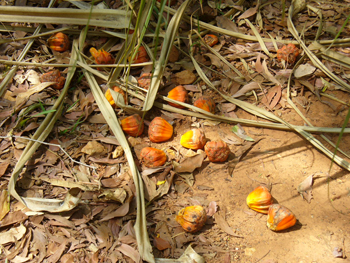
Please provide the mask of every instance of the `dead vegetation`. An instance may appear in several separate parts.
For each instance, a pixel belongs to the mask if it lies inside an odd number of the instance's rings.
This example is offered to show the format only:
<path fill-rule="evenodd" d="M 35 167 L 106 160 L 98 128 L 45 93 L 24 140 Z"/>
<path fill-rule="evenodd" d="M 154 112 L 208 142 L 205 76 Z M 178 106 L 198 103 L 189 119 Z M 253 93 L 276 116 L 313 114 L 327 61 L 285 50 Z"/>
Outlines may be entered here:
<path fill-rule="evenodd" d="M 330 159 L 347 173 L 350 169 L 347 146 L 341 143 L 336 146 L 339 133 L 347 139 L 350 64 L 349 9 L 347 1 L 322 1 L 306 3 L 302 0 L 288 1 L 205 1 L 201 3 L 188 1 L 124 1 L 52 1 L 44 6 L 44 1 L 16 1 L 12 5 L 4 2 L 0 9 L 1 30 L 0 140 L 0 259 L 5 262 L 165 262 L 225 262 L 287 262 L 284 251 L 255 254 L 253 235 L 247 226 L 262 234 L 267 219 L 248 209 L 244 200 L 251 190 L 250 179 L 237 178 L 237 167 L 264 183 L 277 188 L 275 195 L 281 200 L 280 193 L 293 187 L 293 204 L 311 203 L 313 180 L 343 179 L 330 169 Z M 287 137 L 294 141 L 294 134 L 305 140 L 301 148 L 311 146 L 329 158 L 321 173 L 315 173 L 292 181 L 282 178 L 284 186 L 278 186 L 282 182 L 265 169 L 264 160 L 270 152 L 276 153 L 275 142 Z M 204 151 L 185 149 L 180 143 L 182 134 L 194 128 L 201 129 L 208 141 L 222 140 L 232 152 L 223 164 L 210 163 Z M 197 233 L 186 233 L 175 220 L 176 213 L 188 205 L 200 205 L 206 208 L 207 219 L 203 229 Z M 156 142 L 149 138 L 149 124 L 157 117 L 161 117 L 173 126 L 173 134 L 166 141 Z M 164 166 L 147 168 L 140 160 L 140 150 L 150 146 L 162 150 L 168 158 Z M 337 243 L 324 256 L 310 257 L 319 261 L 346 257 L 346 223 L 336 235 Z M 145 126 L 134 130 L 138 136 L 133 137 L 124 133 L 120 120 L 137 113 Z M 267 147 L 259 152 L 262 168 L 242 168 L 242 161 L 257 144 Z M 179 84 L 187 91 L 185 100 L 179 101 L 167 94 Z M 294 212 L 299 221 L 288 234 L 296 232 L 308 224 L 296 207 Z M 204 96 L 212 100 L 207 110 L 194 102 Z M 349 206 L 338 208 L 331 206 L 343 215 L 349 212 Z M 348 194 L 342 193 L 338 199 L 346 204 Z M 264 134 L 271 136 L 270 143 L 262 144 Z M 299 254 L 291 260 L 309 260 Z M 286 148 L 275 155 L 283 155 L 291 149 Z M 342 181 L 342 191 L 350 186 Z M 328 193 L 324 200 L 332 201 Z M 326 193 L 327 182 L 322 181 Z M 109 89 L 109 98 L 103 94 Z M 271 259 L 264 259 L 270 253 Z"/>

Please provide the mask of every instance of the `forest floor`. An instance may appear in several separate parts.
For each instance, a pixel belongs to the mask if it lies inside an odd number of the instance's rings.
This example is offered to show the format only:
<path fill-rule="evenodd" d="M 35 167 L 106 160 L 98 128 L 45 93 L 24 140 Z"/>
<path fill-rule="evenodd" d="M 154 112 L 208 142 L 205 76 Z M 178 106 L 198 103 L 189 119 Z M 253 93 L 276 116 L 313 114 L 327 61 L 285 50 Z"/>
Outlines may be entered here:
<path fill-rule="evenodd" d="M 238 126 L 233 120 L 224 121 L 201 118 L 154 107 L 144 115 L 145 130 L 138 138 L 126 136 L 143 180 L 146 199 L 147 229 L 155 258 L 160 258 L 179 259 L 189 245 L 207 262 L 230 262 L 269 263 L 286 262 L 311 263 L 350 262 L 350 186 L 348 158 L 338 151 L 339 156 L 344 159 L 343 168 L 335 163 L 296 131 L 247 125 Z M 29 63 L 56 63 L 69 64 L 71 49 L 62 54 L 50 51 L 47 42 L 48 35 L 37 38 L 25 58 L 28 65 L 19 65 L 0 102 L 0 262 L 23 262 L 141 262 L 134 229 L 136 214 L 136 189 L 127 159 L 106 121 L 80 68 L 75 73 L 64 102 L 64 109 L 46 140 L 50 145 L 40 145 L 15 182 L 18 198 L 13 195 L 9 200 L 7 190 L 17 164 L 25 150 L 29 140 L 38 128 L 62 91 L 48 87 L 32 92 L 31 88 L 40 85 L 40 76 L 56 67 L 37 67 Z M 260 116 L 250 113 L 222 97 L 219 92 L 262 109 L 295 126 L 340 128 L 344 125 L 350 104 L 349 84 L 350 76 L 350 23 L 343 28 L 350 10 L 350 1 L 311 1 L 308 7 L 293 17 L 293 23 L 308 47 L 314 40 L 321 23 L 315 9 L 320 11 L 324 23 L 319 38 L 321 44 L 326 48 L 339 32 L 338 39 L 344 39 L 342 46 L 336 44 L 329 49 L 344 58 L 345 66 L 328 59 L 319 51 L 318 57 L 328 70 L 349 86 L 343 87 L 323 71 L 314 67 L 307 55 L 300 63 L 306 67 L 296 75 L 292 72 L 294 64 L 276 59 L 276 46 L 281 49 L 283 40 L 295 41 L 287 25 L 288 11 L 292 2 L 286 1 L 285 16 L 282 20 L 282 1 L 264 1 L 258 9 L 256 1 L 239 1 L 241 6 L 235 6 L 239 12 L 229 20 L 220 15 L 231 9 L 232 1 L 222 1 L 227 7 L 210 7 L 215 1 L 205 1 L 204 15 L 198 15 L 199 3 L 192 4 L 186 13 L 206 22 L 214 21 L 217 27 L 249 36 L 256 36 L 249 23 L 253 24 L 260 36 L 265 39 L 274 38 L 276 42 L 266 42 L 265 49 L 256 41 L 250 41 L 212 31 L 220 40 L 213 48 L 241 73 L 246 79 L 240 83 L 234 81 L 238 76 L 204 46 L 197 45 L 195 58 L 217 91 L 212 89 L 202 80 L 188 56 L 190 45 L 187 39 L 190 25 L 185 19 L 180 25 L 177 48 L 185 52 L 167 64 L 158 94 L 166 96 L 171 89 L 182 84 L 188 92 L 188 105 L 202 95 L 210 96 L 216 104 L 215 115 L 233 119 L 270 122 Z M 272 231 L 267 226 L 267 215 L 253 211 L 247 206 L 246 198 L 259 184 L 269 187 L 274 200 L 292 211 L 298 221 L 294 226 L 282 231 Z M 227 161 L 213 164 L 206 158 L 199 160 L 190 159 L 202 153 L 189 150 L 180 145 L 181 135 L 193 128 L 202 128 L 208 141 L 224 140 L 232 151 Z M 61 213 L 34 212 L 19 200 L 19 196 L 63 200 L 68 192 L 80 188 L 79 204 Z M 207 210 L 208 218 L 203 228 L 196 233 L 186 233 L 174 218 L 183 207 L 201 205 Z M 148 136 L 148 127 L 153 118 L 161 116 L 175 128 L 171 139 L 161 143 L 151 142 Z M 147 169 L 139 160 L 140 150 L 148 146 L 163 149 L 169 161 L 160 169 Z M 5 61 L 16 61 L 29 40 L 1 43 L 2 80 L 12 65 Z M 33 34 L 22 29 L 28 25 L 16 23 L 5 23 L 3 27 L 10 26 L 19 27 L 12 31 L 2 31 L 0 39 L 21 38 Z M 100 48 L 109 37 L 87 37 L 84 53 L 89 58 L 89 47 Z M 134 67 L 130 70 L 131 82 L 136 81 L 143 73 L 152 71 L 152 66 Z M 345 154 L 350 154 L 350 138 L 348 131 L 343 134 L 339 147 Z M 143 100 L 129 94 L 127 104 L 137 109 L 142 109 Z M 191 172 L 177 172 L 173 165 L 190 160 Z M 313 136 L 333 153 L 335 149 L 316 131 Z M 339 132 L 323 132 L 326 138 L 336 144 L 339 137 Z M 108 50 L 115 56 L 121 48 L 124 40 L 120 39 Z M 109 8 L 116 9 L 123 5 L 121 1 L 105 1 Z M 130 114 L 117 107 L 116 114 L 121 120 Z M 18 3 L 36 6 L 42 1 L 13 1 Z M 289 97 L 309 123 L 288 103 Z M 106 81 L 100 78 L 99 83 L 103 92 L 107 90 Z M 295 45 L 301 50 L 296 60 L 307 54 L 300 45 Z M 71 3 L 63 1 L 63 8 L 76 8 Z M 57 29 L 57 25 L 45 24 L 45 30 Z M 61 74 L 66 77 L 67 68 L 59 67 Z M 72 31 L 69 40 L 77 39 L 78 35 Z M 144 42 L 149 45 L 153 40 L 145 36 Z M 300 184 L 304 182 L 307 192 L 301 191 Z M 179 1 L 173 7 L 176 11 L 183 1 Z M 288 94 L 288 77 L 292 79 Z M 59 144 L 66 153 L 53 144 Z M 108 76 L 108 68 L 102 73 Z"/>

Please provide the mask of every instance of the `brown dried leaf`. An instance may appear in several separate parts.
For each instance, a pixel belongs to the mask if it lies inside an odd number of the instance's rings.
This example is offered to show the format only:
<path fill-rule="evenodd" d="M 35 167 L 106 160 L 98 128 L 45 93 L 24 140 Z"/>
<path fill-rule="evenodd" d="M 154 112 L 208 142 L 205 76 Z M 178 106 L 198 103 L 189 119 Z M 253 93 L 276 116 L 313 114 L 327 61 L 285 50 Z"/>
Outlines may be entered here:
<path fill-rule="evenodd" d="M 263 73 L 262 73 L 265 78 L 278 85 L 281 85 L 281 83 L 272 75 L 268 69 L 267 64 L 265 58 L 262 64 L 264 70 Z"/>
<path fill-rule="evenodd" d="M 217 212 L 217 208 L 218 206 L 216 202 L 215 201 L 211 201 L 208 206 L 207 213 L 208 216 L 212 216 Z"/>
<path fill-rule="evenodd" d="M 204 151 L 200 151 L 199 153 L 194 156 L 185 158 L 186 159 L 179 164 L 174 161 L 173 160 L 174 171 L 177 173 L 184 173 L 186 172 L 191 173 L 197 168 L 201 167 L 206 155 Z"/>
<path fill-rule="evenodd" d="M 31 251 L 35 251 L 35 252 L 39 251 L 39 253 L 36 257 L 37 262 L 42 262 L 42 260 L 46 257 L 47 253 L 46 247 L 48 243 L 47 240 L 46 236 L 44 234 L 41 229 L 37 228 L 33 229 L 32 228 L 33 235 L 33 239 L 31 242 Z"/>
<path fill-rule="evenodd" d="M 81 152 L 82 152 L 89 155 L 94 155 L 101 154 L 105 151 L 105 147 L 101 144 L 94 140 L 93 141 L 89 141 L 81 150 Z"/>
<path fill-rule="evenodd" d="M 171 244 L 166 240 L 163 239 L 159 237 L 154 237 L 153 244 L 157 249 L 161 251 L 167 249 L 167 248 L 171 248 Z"/>
<path fill-rule="evenodd" d="M 282 91 L 281 86 L 277 86 L 275 88 L 276 90 L 276 94 L 271 102 L 269 106 L 270 108 L 271 109 L 272 109 L 278 104 L 280 100 L 282 95 Z"/>
<path fill-rule="evenodd" d="M 263 98 L 261 101 L 263 103 L 269 108 L 272 110 L 278 103 L 280 101 L 282 94 L 282 90 L 280 85 L 277 85 L 269 90 L 267 94 Z"/>
<path fill-rule="evenodd" d="M 139 252 L 134 249 L 134 248 L 130 246 L 125 244 L 121 244 L 120 246 L 115 249 L 119 251 L 130 258 L 135 262 L 137 263 L 141 262 L 141 258 Z"/>
<path fill-rule="evenodd" d="M 255 82 L 251 82 L 247 84 L 242 87 L 239 91 L 232 95 L 233 98 L 236 98 L 244 95 L 248 92 L 252 90 L 258 89 L 260 88 L 259 83 Z"/>
<path fill-rule="evenodd" d="M 222 16 L 217 16 L 216 19 L 218 27 L 235 32 L 240 32 L 235 22 L 231 21 L 229 18 Z"/>
<path fill-rule="evenodd" d="M 172 82 L 176 83 L 177 84 L 183 85 L 192 84 L 196 79 L 196 75 L 190 70 L 186 70 L 179 72 L 175 74 L 172 78 Z"/>
<path fill-rule="evenodd" d="M 2 190 L 0 194 L 0 220 L 1 220 L 7 215 L 10 210 L 9 198 L 8 191 L 6 190 Z"/>
<path fill-rule="evenodd" d="M 47 262 L 51 263 L 55 263 L 58 262 L 62 255 L 65 250 L 67 244 L 67 240 L 66 242 L 62 243 L 58 248 L 53 255 L 50 256 L 47 260 Z"/>
<path fill-rule="evenodd" d="M 108 221 L 109 220 L 116 217 L 122 217 L 126 215 L 129 211 L 130 203 L 128 202 L 126 202 L 120 206 L 117 210 L 109 214 L 100 220 L 100 222 Z"/>
<path fill-rule="evenodd" d="M 264 69 L 263 68 L 262 64 L 261 63 L 261 55 L 259 52 L 259 56 L 258 54 L 255 65 L 255 68 L 258 73 L 262 73 Z"/>
<path fill-rule="evenodd" d="M 258 5 L 256 7 L 250 8 L 243 13 L 243 14 L 239 16 L 237 20 L 239 21 L 239 20 L 243 19 L 248 18 L 256 14 L 257 13 Z"/>
<path fill-rule="evenodd" d="M 243 238 L 243 236 L 236 235 L 228 224 L 223 217 L 219 211 L 215 216 L 215 221 L 221 230 L 222 230 L 228 234 L 233 236 L 236 237 Z"/>
<path fill-rule="evenodd" d="M 298 189 L 299 194 L 309 203 L 310 203 L 312 198 L 313 198 L 312 192 L 313 178 L 314 174 L 312 174 L 306 178 L 303 182 L 299 184 Z"/>
<path fill-rule="evenodd" d="M 0 163 L 0 177 L 5 174 L 6 171 L 10 163 L 10 161 L 6 161 L 2 163 Z"/>
<path fill-rule="evenodd" d="M 57 221 L 56 222 L 58 223 L 54 223 L 52 222 L 54 221 L 50 221 L 53 223 L 51 225 L 62 226 L 70 228 L 74 228 L 74 223 L 67 219 L 59 215 L 49 214 L 45 214 L 45 217 L 51 220 Z"/>
<path fill-rule="evenodd" d="M 26 227 L 21 224 L 20 226 L 11 228 L 11 229 L 5 232 L 0 233 L 0 244 L 3 245 L 8 243 L 12 243 L 17 241 L 21 239 L 25 235 L 26 231 Z"/>
<path fill-rule="evenodd" d="M 28 216 L 21 211 L 19 210 L 20 211 L 11 212 L 6 215 L 4 219 L 0 222 L 0 226 L 3 227 L 22 222 L 28 218 Z"/>
<path fill-rule="evenodd" d="M 203 55 L 206 56 L 210 58 L 211 62 L 211 64 L 215 66 L 220 69 L 221 68 L 223 67 L 223 63 L 218 56 L 215 55 L 210 53 L 205 54 Z"/>
<path fill-rule="evenodd" d="M 87 118 L 88 122 L 93 123 L 103 124 L 107 123 L 105 119 L 102 114 L 96 114 L 92 116 L 90 116 Z"/>

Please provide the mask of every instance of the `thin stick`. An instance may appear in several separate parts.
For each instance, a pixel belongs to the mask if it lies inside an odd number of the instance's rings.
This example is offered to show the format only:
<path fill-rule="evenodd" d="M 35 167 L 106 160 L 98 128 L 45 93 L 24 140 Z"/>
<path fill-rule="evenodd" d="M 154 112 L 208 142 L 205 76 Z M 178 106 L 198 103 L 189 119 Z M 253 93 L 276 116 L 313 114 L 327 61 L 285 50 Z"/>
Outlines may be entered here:
<path fill-rule="evenodd" d="M 51 146 L 56 146 L 60 148 L 64 153 L 65 154 L 67 155 L 70 160 L 78 164 L 80 164 L 87 167 L 95 170 L 98 167 L 91 166 L 75 160 L 60 146 L 62 145 L 57 144 L 49 143 L 33 139 L 25 137 L 12 135 L 7 135 L 9 136 L 0 136 L 1 139 L 14 138 L 16 138 L 25 139 L 30 141 L 39 142 L 39 143 Z"/>

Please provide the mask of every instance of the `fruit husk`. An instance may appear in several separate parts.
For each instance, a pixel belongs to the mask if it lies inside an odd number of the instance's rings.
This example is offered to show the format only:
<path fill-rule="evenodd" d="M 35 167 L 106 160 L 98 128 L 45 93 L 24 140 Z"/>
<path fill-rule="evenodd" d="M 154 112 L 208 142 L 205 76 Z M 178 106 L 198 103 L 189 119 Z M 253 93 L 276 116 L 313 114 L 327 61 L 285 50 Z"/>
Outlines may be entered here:
<path fill-rule="evenodd" d="M 230 150 L 227 144 L 221 140 L 217 141 L 211 141 L 206 143 L 204 148 L 205 152 L 207 155 L 208 159 L 212 162 L 224 162 L 228 159 L 230 152 Z"/>
<path fill-rule="evenodd" d="M 131 136 L 136 137 L 140 136 L 143 132 L 144 128 L 144 123 L 142 119 L 138 114 L 134 114 L 134 115 L 128 117 L 121 120 L 121 125 L 124 132 Z"/>
<path fill-rule="evenodd" d="M 267 214 L 270 206 L 273 202 L 272 197 L 267 187 L 263 186 L 260 186 L 256 188 L 248 195 L 246 202 L 247 200 L 247 204 L 252 210 L 265 214 Z"/>
<path fill-rule="evenodd" d="M 295 225 L 296 223 L 296 218 L 294 214 L 287 208 L 278 204 L 275 204 L 271 205 L 268 211 L 267 225 L 271 230 L 275 231 L 279 231 L 287 229 Z"/>
<path fill-rule="evenodd" d="M 160 117 L 155 117 L 151 122 L 149 126 L 148 134 L 151 141 L 156 143 L 160 142 L 164 142 L 168 140 L 172 137 L 173 133 L 173 126 L 164 119 Z"/>
<path fill-rule="evenodd" d="M 206 211 L 205 210 L 202 206 L 197 205 L 195 206 L 189 206 L 182 209 L 181 209 L 176 217 L 176 221 L 181 225 L 183 229 L 187 232 L 193 233 L 198 231 L 204 226 L 207 219 Z"/>
<path fill-rule="evenodd" d="M 198 129 L 192 129 L 181 136 L 180 143 L 183 147 L 195 150 L 202 149 L 203 149 L 206 143 L 206 139 L 204 134 L 202 130 Z"/>
<path fill-rule="evenodd" d="M 167 157 L 164 151 L 151 147 L 146 147 L 142 149 L 140 153 L 140 159 L 141 161 L 146 167 L 151 168 L 158 167 L 164 165 L 167 159 Z"/>

